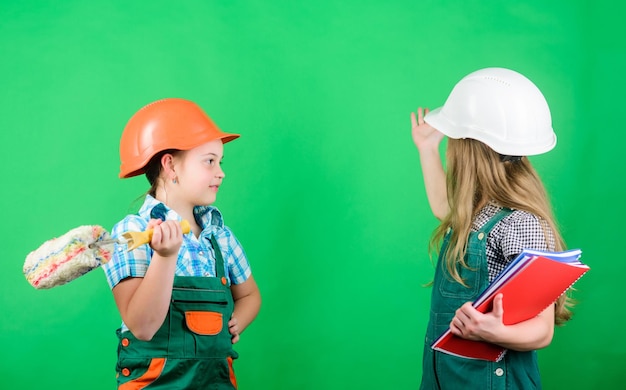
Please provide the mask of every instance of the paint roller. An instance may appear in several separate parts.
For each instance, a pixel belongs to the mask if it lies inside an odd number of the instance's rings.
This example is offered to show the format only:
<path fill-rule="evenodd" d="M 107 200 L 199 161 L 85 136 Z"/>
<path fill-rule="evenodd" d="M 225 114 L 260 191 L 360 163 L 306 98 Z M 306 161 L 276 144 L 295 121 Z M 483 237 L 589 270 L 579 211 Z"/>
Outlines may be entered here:
<path fill-rule="evenodd" d="M 25 260 L 23 272 L 28 282 L 36 289 L 46 289 L 65 284 L 108 262 L 111 258 L 114 244 L 127 245 L 127 252 L 150 242 L 152 238 L 153 228 L 142 232 L 125 232 L 118 238 L 112 238 L 109 233 L 102 226 L 94 225 L 85 225 L 73 229 L 61 236 L 44 242 L 39 248 L 29 253 Z M 190 232 L 190 226 L 188 221 L 184 220 L 180 224 L 184 235 Z"/>

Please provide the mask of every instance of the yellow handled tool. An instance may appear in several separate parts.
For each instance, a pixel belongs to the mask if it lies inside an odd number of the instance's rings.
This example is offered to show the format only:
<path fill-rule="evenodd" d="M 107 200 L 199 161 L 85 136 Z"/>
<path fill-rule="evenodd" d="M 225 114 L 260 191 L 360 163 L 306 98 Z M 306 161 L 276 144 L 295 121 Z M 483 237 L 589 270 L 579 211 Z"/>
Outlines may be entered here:
<path fill-rule="evenodd" d="M 110 238 L 98 241 L 90 245 L 91 249 L 94 246 L 100 246 L 114 243 L 123 244 L 127 244 L 127 252 L 135 249 L 142 245 L 150 243 L 153 235 L 153 229 L 147 229 L 146 231 L 140 232 L 127 232 L 123 233 L 119 239 Z M 182 220 L 180 224 L 183 234 L 189 233 L 191 228 L 189 222 L 186 220 Z"/>
<path fill-rule="evenodd" d="M 108 232 L 103 227 L 96 225 L 85 225 L 73 229 L 61 236 L 44 242 L 38 249 L 29 253 L 24 261 L 23 272 L 28 282 L 37 289 L 46 289 L 67 283 L 108 262 L 112 257 L 112 248 L 108 245 L 119 244 L 128 244 L 127 251 L 132 250 L 151 241 L 153 233 L 152 228 L 142 232 L 127 232 L 117 239 L 111 238 Z M 190 225 L 188 221 L 184 220 L 179 222 L 185 235 L 190 232 Z"/>

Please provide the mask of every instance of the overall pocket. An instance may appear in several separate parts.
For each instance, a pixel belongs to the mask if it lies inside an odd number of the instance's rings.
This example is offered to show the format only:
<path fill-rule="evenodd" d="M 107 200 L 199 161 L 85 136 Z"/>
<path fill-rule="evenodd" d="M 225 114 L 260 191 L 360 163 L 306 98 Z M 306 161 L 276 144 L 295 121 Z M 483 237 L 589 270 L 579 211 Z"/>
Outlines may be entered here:
<path fill-rule="evenodd" d="M 222 330 L 223 326 L 223 317 L 222 313 L 206 311 L 185 311 L 185 321 L 188 328 L 193 332 L 199 335 L 211 335 L 211 336 L 219 334 Z"/>
<path fill-rule="evenodd" d="M 198 289 L 174 287 L 172 290 L 172 304 L 184 310 L 206 310 L 212 307 L 221 310 L 229 305 L 229 301 L 227 295 L 227 291 L 215 289 Z"/>
<path fill-rule="evenodd" d="M 464 282 L 465 286 L 453 279 L 443 262 L 439 263 L 440 270 L 442 275 L 439 287 L 439 291 L 442 296 L 448 298 L 453 298 L 458 299 L 464 302 L 474 300 L 481 291 L 483 283 L 487 276 L 485 253 L 477 253 L 471 250 L 465 255 L 466 267 L 456 263 L 456 267 L 460 276 Z"/>
<path fill-rule="evenodd" d="M 196 289 L 180 288 L 174 287 L 172 294 L 172 305 L 174 309 L 171 313 L 173 323 L 181 326 L 173 326 L 169 344 L 180 343 L 182 356 L 189 358 L 212 358 L 228 356 L 232 350 L 232 346 L 228 326 L 233 307 L 232 302 L 228 298 L 229 290 Z"/>

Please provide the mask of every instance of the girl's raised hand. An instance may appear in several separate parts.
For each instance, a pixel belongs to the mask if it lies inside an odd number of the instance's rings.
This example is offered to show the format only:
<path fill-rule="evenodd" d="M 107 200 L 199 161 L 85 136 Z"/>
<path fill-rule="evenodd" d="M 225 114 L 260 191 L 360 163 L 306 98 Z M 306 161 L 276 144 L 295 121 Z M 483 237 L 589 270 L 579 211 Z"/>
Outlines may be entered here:
<path fill-rule="evenodd" d="M 433 147 L 437 149 L 439 144 L 443 138 L 443 134 L 428 124 L 424 122 L 424 116 L 429 112 L 428 108 L 418 107 L 417 116 L 415 112 L 411 112 L 412 134 L 414 142 L 418 149 L 422 150 L 424 148 Z"/>
<path fill-rule="evenodd" d="M 152 239 L 150 245 L 156 253 L 163 257 L 168 257 L 177 255 L 183 240 L 182 229 L 179 222 L 172 220 L 162 221 L 159 219 L 153 219 L 148 222 L 148 227 L 153 229 Z"/>

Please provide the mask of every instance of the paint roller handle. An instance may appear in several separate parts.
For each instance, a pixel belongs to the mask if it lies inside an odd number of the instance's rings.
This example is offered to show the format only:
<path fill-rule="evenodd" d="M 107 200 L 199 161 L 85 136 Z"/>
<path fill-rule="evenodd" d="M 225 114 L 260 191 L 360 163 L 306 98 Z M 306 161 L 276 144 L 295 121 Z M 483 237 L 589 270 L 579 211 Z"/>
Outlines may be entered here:
<path fill-rule="evenodd" d="M 182 233 L 185 234 L 189 233 L 191 229 L 189 222 L 184 219 L 180 221 L 180 225 L 182 229 Z M 147 241 L 140 244 L 141 245 L 146 244 L 151 242 L 153 234 L 153 229 L 148 229 L 144 232 L 147 234 Z"/>
<path fill-rule="evenodd" d="M 148 229 L 143 232 L 127 232 L 122 234 L 122 237 L 125 239 L 128 246 L 126 251 L 130 251 L 142 245 L 150 243 L 152 239 L 153 233 L 153 229 Z M 186 220 L 181 220 L 180 224 L 183 234 L 188 234 L 191 230 L 190 223 Z"/>

